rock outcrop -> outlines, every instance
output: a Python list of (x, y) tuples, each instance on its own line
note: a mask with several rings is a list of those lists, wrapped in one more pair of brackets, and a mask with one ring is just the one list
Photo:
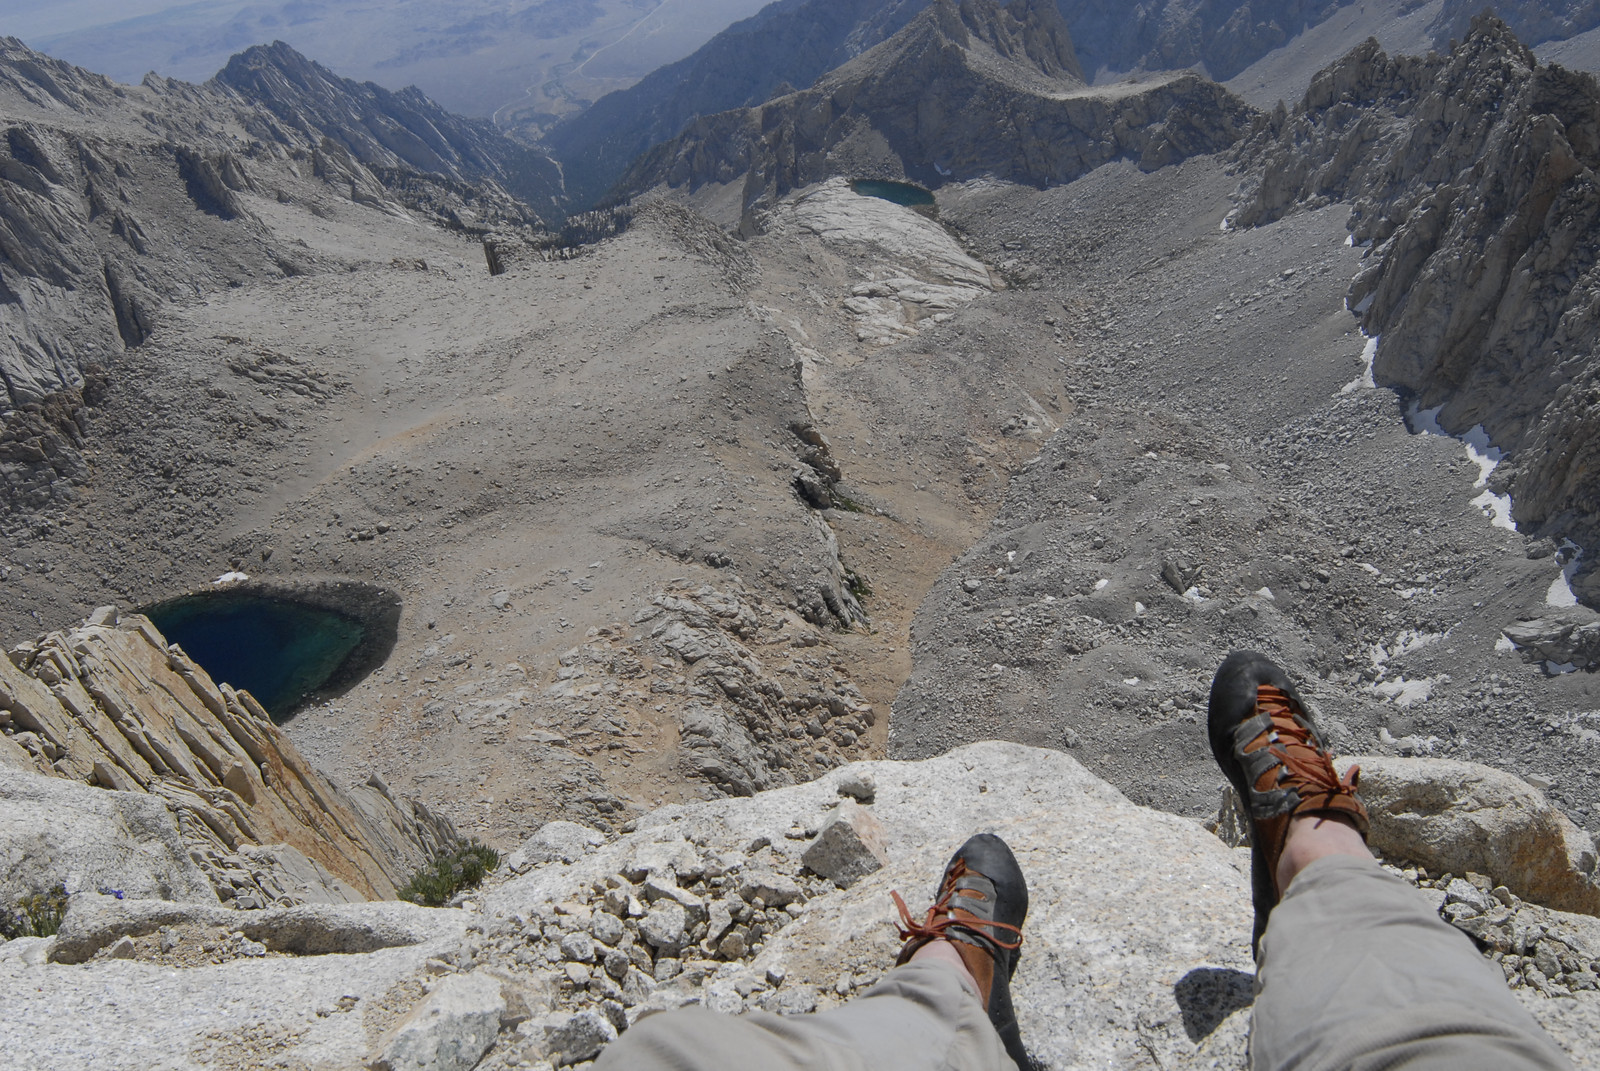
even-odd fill
[(1133, 159), (1153, 169), (1230, 146), (1247, 128), (1251, 110), (1216, 84), (1190, 74), (1095, 90), (1084, 86), (1068, 32), (1053, 4), (1024, 0), (1004, 7), (990, 0), (940, 0), (889, 39), (820, 79), (811, 89), (774, 98), (757, 107), (697, 119), (676, 138), (643, 155), (617, 184), (620, 191), (641, 191), (661, 184), (693, 190), (709, 183), (742, 182), (746, 205), (834, 176), (914, 181), (928, 187), (985, 176), (1038, 186), (1066, 182), (1114, 159)]
[(1341, 773), (1354, 763), (1361, 766), (1361, 791), (1372, 815), (1371, 847), (1388, 860), (1420, 865), (1435, 873), (1470, 871), (1494, 876), (1519, 898), (1565, 912), (1600, 916), (1600, 881), (1594, 841), (1537, 791), (1513, 775), (1480, 764), (1444, 759), (1365, 756), (1339, 760)]
[[(146, 618), (101, 613), (92, 624), (21, 646), (0, 664), (0, 756), (17, 768), (23, 755), (34, 771), (6, 773), (6, 850), (28, 856), (27, 866), (13, 870), (7, 886), (28, 878), (36, 889), (67, 881), (69, 893), (122, 883), (126, 894), (229, 902), (234, 908), (390, 898), (420, 864), (458, 839), (449, 822), (414, 802), (396, 798), (378, 778), (347, 791), (334, 785), (308, 763), (249, 694), (215, 683), (177, 647), (168, 645)], [(105, 864), (83, 856), (85, 831), (118, 815), (138, 818), (123, 828), (130, 845), (115, 839), (102, 848), (119, 856)], [(83, 795), (37, 775), (98, 787), (100, 795)], [(61, 810), (53, 815), (39, 806), (52, 799)]]
[[(315, 907), (237, 915), (215, 907), (122, 902), (91, 894), (74, 897), (60, 938), (0, 943), (0, 981), (12, 995), (0, 1039), (18, 1060), (45, 1067), (72, 1058), (101, 1068), (201, 1067), (270, 1042), (278, 1059), (339, 1066), (498, 1068), (563, 1066), (587, 1060), (648, 1012), (695, 1003), (726, 1014), (756, 1008), (792, 1015), (835, 1006), (874, 983), (890, 967), (897, 947), (891, 889), (920, 906), (950, 853), (976, 829), (998, 832), (1015, 848), (1031, 887), (1027, 945), (1013, 986), (1024, 1039), (1049, 1068), (1243, 1068), (1253, 988), (1247, 853), (1227, 846), (1191, 820), (1137, 807), (1065, 754), (983, 742), (922, 763), (857, 763), (812, 782), (755, 796), (659, 809), (611, 838), (561, 822), (531, 838), (521, 869), (494, 877), (457, 910), (422, 910), (399, 904)], [(1503, 886), (1506, 875), (1473, 873), (1451, 860), (1452, 872), (1393, 867), (1462, 928), (1477, 933), (1523, 1001), (1581, 1067), (1600, 1055), (1600, 996), (1591, 985), (1600, 956), (1600, 922), (1527, 904)], [(841, 823), (868, 830), (881, 857), (843, 889), (806, 865)], [(103, 999), (104, 985), (138, 986), (160, 979), (160, 1009), (119, 1008)], [(161, 1015), (161, 1030), (128, 1030), (142, 1015)]]
[[(1490, 480), (1494, 491), (1512, 494), (1514, 520), (1524, 532), (1570, 538), (1582, 547), (1600, 542), (1600, 494), (1594, 453), (1600, 440), (1600, 369), (1591, 359), (1600, 329), (1593, 312), (1600, 247), (1594, 222), (1600, 211), (1599, 85), (1592, 76), (1540, 64), (1502, 22), (1475, 18), (1470, 35), (1449, 57), (1388, 57), (1371, 40), (1316, 76), (1300, 105), (1265, 121), (1240, 152), (1250, 172), (1241, 189), (1235, 227), (1269, 222), (1298, 207), (1349, 201), (1352, 242), (1370, 247), (1367, 266), (1350, 286), (1348, 301), (1369, 336), (1381, 336), (1372, 370), (1379, 383), (1400, 389), (1454, 434), (1479, 427), (1510, 456)], [(1586, 561), (1572, 582), (1582, 598), (1593, 600), (1600, 580)]]

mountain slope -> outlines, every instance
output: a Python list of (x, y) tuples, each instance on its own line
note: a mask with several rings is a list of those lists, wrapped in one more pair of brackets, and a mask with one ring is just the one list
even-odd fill
[(257, 281), (314, 273), (334, 266), (266, 219), (287, 204), (324, 220), (356, 208), (405, 216), (408, 209), (457, 227), (500, 221), (515, 227), (535, 226), (539, 219), (502, 186), (535, 173), (516, 169), (528, 154), (484, 125), (457, 120), (412, 90), (398, 95), (335, 78), (281, 45), (241, 55), (220, 79), (199, 87), (152, 77), (139, 87), (124, 86), (34, 52), (16, 39), (0, 39), (0, 384), (0, 505), (36, 507), (68, 498), (89, 472), (78, 452), (89, 421), (84, 408), (120, 353), (147, 339), (166, 305)]
[(313, 139), (328, 137), (343, 145), (364, 166), (381, 171), (402, 168), (439, 175), (461, 184), (491, 178), (524, 200), (546, 219), (556, 216), (561, 184), (559, 169), (541, 153), (521, 147), (498, 133), (490, 122), (452, 115), (413, 86), (394, 93), (371, 82), (361, 83), (337, 76), (280, 41), (267, 46), (255, 46), (232, 57), (210, 85), (226, 88), (268, 111), (291, 130)]
[(939, 0), (894, 37), (826, 76), (809, 90), (780, 97), (755, 108), (696, 120), (681, 136), (641, 157), (619, 183), (619, 189), (638, 191), (660, 184), (686, 188), (743, 180), (746, 204), (834, 175), (913, 180), (929, 187), (984, 176), (1037, 185), (1067, 181), (1113, 159), (1132, 158), (1152, 168), (1228, 146), (1242, 134), (1251, 112), (1220, 87), (1192, 75), (1093, 90), (1084, 85), (1065, 23), (1048, 0), (1020, 0), (1004, 7), (987, 0)]
[[(1399, 387), (1454, 434), (1480, 429), (1509, 456), (1490, 481), (1492, 489), (1512, 494), (1514, 522), (1534, 535), (1570, 538), (1585, 548), (1600, 545), (1600, 368), (1593, 359), (1600, 328), (1592, 309), (1600, 286), (1600, 123), (1600, 84), (1591, 76), (1540, 65), (1503, 22), (1480, 17), (1463, 45), (1447, 58), (1388, 57), (1370, 42), (1319, 76), (1292, 115), (1281, 114), (1243, 153), (1263, 175), (1244, 189), (1235, 225), (1258, 225), (1304, 206), (1348, 201), (1353, 242), (1371, 247), (1347, 297), (1369, 336), (1381, 336), (1373, 368), (1378, 381)], [(1590, 600), (1600, 594), (1600, 577), (1586, 558), (1574, 585)]]
[(675, 135), (694, 117), (760, 104), (781, 87), (808, 87), (820, 76), (895, 33), (926, 4), (926, 0), (778, 0), (757, 15), (729, 27), (689, 57), (656, 70), (633, 87), (603, 97), (583, 113), (552, 128), (543, 140), (563, 166), (567, 191), (574, 207), (586, 206), (601, 197), (639, 154)]

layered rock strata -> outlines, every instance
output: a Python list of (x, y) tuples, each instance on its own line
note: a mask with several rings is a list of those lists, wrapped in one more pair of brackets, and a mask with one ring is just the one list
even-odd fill
[[(177, 647), (168, 645), (146, 618), (101, 612), (89, 625), (20, 646), (0, 666), (0, 756), (10, 766), (113, 791), (116, 798), (136, 793), (160, 799), (171, 812), (189, 859), (208, 880), (211, 894), (237, 907), (391, 898), (420, 864), (458, 839), (450, 823), (421, 804), (398, 798), (376, 777), (348, 791), (337, 787), (310, 765), (249, 694), (215, 682)], [(12, 828), (12, 837), (53, 839), (48, 826), (43, 831)], [(39, 872), (34, 884), (52, 884), (70, 875)], [(173, 896), (188, 895), (192, 883), (168, 882)], [(44, 790), (22, 780), (16, 790), (36, 796)], [(61, 822), (60, 836), (70, 833), (73, 819)]]

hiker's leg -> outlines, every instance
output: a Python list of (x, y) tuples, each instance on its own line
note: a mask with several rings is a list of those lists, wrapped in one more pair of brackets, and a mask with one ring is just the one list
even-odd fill
[(945, 941), (921, 949), (912, 961), (889, 972), (879, 983), (835, 1010), (806, 1015), (781, 1016), (758, 1011), (732, 1017), (694, 1008), (646, 1016), (603, 1052), (594, 1071), (871, 1071), (1017, 1071), (979, 1000), (976, 986), (959, 961), (948, 963), (935, 948), (949, 948)]
[(1467, 936), (1441, 919), (1416, 889), (1377, 866), (1353, 827), (1311, 816), (1294, 820), (1278, 874), (1286, 892), (1271, 914), (1261, 945), (1250, 1045), (1253, 1071), (1376, 1071), (1380, 1069), (1443, 1071), (1571, 1071), (1572, 1066), (1507, 987), (1499, 967), (1483, 958)]

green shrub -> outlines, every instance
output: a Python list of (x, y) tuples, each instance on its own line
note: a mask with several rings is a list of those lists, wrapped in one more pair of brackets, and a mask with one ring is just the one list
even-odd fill
[(66, 912), (68, 899), (64, 884), (59, 883), (46, 891), (21, 897), (14, 906), (0, 909), (0, 935), (9, 940), (18, 937), (48, 937), (56, 934)]
[(461, 890), (475, 886), (499, 865), (500, 857), (498, 852), (474, 839), (452, 850), (441, 853), (417, 871), (398, 893), (400, 899), (426, 906), (443, 906)]

